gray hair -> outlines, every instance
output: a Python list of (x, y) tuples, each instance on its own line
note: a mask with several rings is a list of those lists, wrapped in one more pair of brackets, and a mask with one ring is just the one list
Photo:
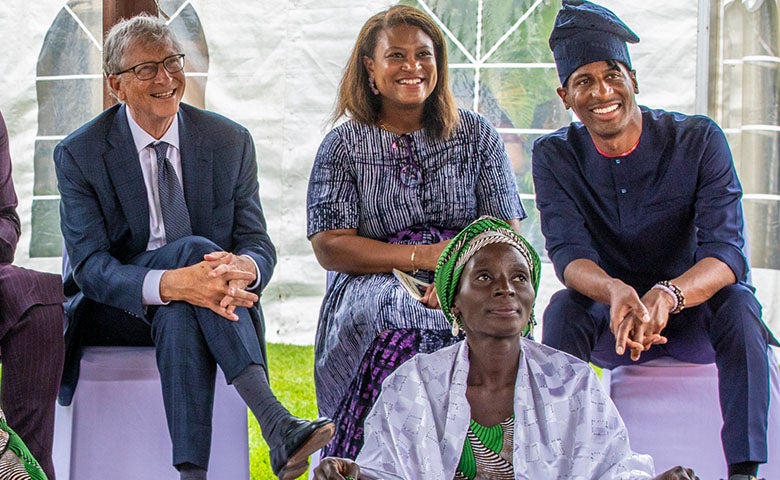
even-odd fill
[(161, 45), (169, 42), (177, 52), (182, 52), (182, 47), (171, 28), (162, 19), (143, 13), (129, 19), (122, 20), (113, 26), (107, 34), (104, 42), (103, 59), (103, 67), (106, 77), (128, 67), (121, 63), (130, 46), (138, 42), (148, 45)]

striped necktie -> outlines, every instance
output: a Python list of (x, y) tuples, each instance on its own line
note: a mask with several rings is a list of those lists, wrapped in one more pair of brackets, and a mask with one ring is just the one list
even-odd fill
[(157, 177), (159, 198), (165, 232), (166, 243), (170, 243), (178, 239), (192, 234), (190, 219), (181, 185), (174, 169), (167, 157), (168, 142), (159, 142), (148, 145), (156, 151), (158, 173)]

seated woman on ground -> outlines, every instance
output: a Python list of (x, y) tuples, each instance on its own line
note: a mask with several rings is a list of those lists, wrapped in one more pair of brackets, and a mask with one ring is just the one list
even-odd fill
[(307, 208), (309, 237), (319, 263), (334, 274), (322, 303), (315, 344), (315, 381), (319, 412), (334, 419), (338, 431), (326, 450), (326, 454), (354, 458), (362, 445), (363, 421), (374, 402), (382, 380), (400, 364), (418, 352), (431, 352), (456, 341), (430, 287), (419, 300), (411, 296), (393, 276), (393, 269), (409, 272), (422, 282), (431, 283), (436, 262), (447, 241), (470, 222), (484, 214), (508, 220), (515, 230), (526, 215), (521, 204), (511, 166), (499, 134), (484, 118), (472, 112), (458, 109), (448, 85), (446, 45), (441, 31), (429, 17), (411, 6), (395, 6), (372, 17), (362, 28), (342, 79), (334, 119), (349, 118), (326, 135), (319, 149), (310, 178)]
[[(365, 444), (356, 461), (326, 457), (315, 470), (314, 479), (481, 479), (650, 479), (654, 476), (652, 458), (631, 451), (624, 423), (589, 365), (573, 357), (522, 337), (533, 321), (533, 309), (540, 278), (540, 260), (534, 249), (505, 222), (485, 216), (466, 227), (445, 249), (436, 267), (435, 282), (443, 311), (454, 327), (465, 331), (465, 340), (431, 354), (414, 356), (388, 377), (365, 425)], [(697, 479), (693, 472), (678, 466), (656, 478), (667, 480)]]

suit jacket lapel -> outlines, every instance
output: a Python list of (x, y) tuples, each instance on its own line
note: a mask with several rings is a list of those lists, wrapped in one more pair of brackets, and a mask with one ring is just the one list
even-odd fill
[(132, 233), (134, 251), (145, 251), (149, 236), (149, 211), (145, 185), (139, 160), (127, 119), (126, 107), (122, 105), (117, 111), (107, 135), (108, 148), (103, 156), (104, 161), (111, 166), (106, 169)]
[(184, 193), (194, 234), (211, 238), (212, 229), (213, 191), (213, 173), (214, 153), (208, 140), (208, 132), (200, 131), (199, 127), (187, 113), (188, 105), (181, 104), (179, 112), (179, 127), (180, 147)]

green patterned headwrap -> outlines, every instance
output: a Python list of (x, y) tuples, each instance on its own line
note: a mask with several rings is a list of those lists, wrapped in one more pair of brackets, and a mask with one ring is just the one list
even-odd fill
[[(434, 280), (441, 307), (448, 320), (463, 329), (461, 322), (451, 311), (453, 300), (458, 290), (459, 282), (465, 264), (481, 249), (487, 245), (499, 243), (507, 244), (517, 248), (526, 260), (530, 270), (531, 282), (535, 293), (538, 293), (541, 264), (539, 256), (535, 250), (525, 238), (515, 232), (507, 222), (490, 216), (483, 216), (471, 223), (455, 236), (444, 249), (437, 263)], [(523, 335), (530, 336), (534, 323), (533, 312)]]

